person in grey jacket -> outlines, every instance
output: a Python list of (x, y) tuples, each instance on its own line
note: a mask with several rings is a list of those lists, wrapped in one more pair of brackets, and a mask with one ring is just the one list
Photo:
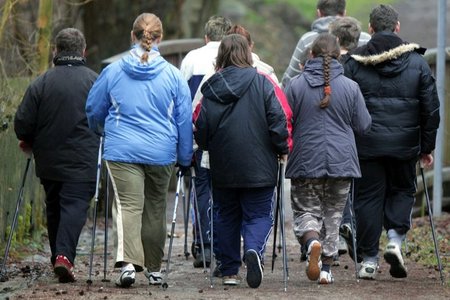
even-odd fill
[(309, 280), (318, 280), (322, 285), (334, 282), (330, 269), (333, 262), (333, 256), (338, 253), (338, 233), (343, 211), (348, 195), (352, 178), (361, 177), (354, 132), (363, 134), (370, 129), (371, 119), (357, 83), (343, 76), (343, 67), (337, 60), (340, 54), (340, 48), (336, 37), (327, 33), (321, 33), (312, 45), (312, 59), (308, 60), (302, 74), (293, 78), (286, 88), (286, 94), (293, 113), (293, 149), (287, 162), (286, 177), (291, 179), (291, 203), (294, 219), (294, 233), (300, 243), (307, 251), (307, 263), (306, 272)]
[[(301, 65), (303, 66), (309, 56), (309, 49), (314, 41), (320, 33), (328, 32), (330, 23), (340, 17), (345, 16), (346, 12), (346, 0), (318, 0), (317, 5), (317, 14), (318, 18), (311, 24), (311, 31), (305, 33), (299, 40), (295, 48), (288, 66), (282, 78), (282, 84), (285, 88), (288, 82), (295, 76), (301, 73)], [(366, 32), (362, 32), (359, 38), (359, 45), (363, 45), (370, 39), (370, 35)]]

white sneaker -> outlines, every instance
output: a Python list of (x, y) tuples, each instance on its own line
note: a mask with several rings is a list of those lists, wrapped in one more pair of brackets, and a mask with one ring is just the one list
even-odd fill
[(117, 279), (115, 283), (117, 287), (118, 286), (123, 288), (127, 288), (131, 286), (131, 285), (135, 283), (135, 277), (136, 273), (133, 265), (131, 264), (125, 265), (127, 266), (122, 267), (120, 276)]
[(151, 285), (161, 285), (162, 283), (162, 276), (163, 276), (161, 272), (149, 272), (148, 270), (144, 270), (144, 275), (148, 278), (150, 286)]
[(358, 274), (359, 278), (364, 279), (375, 279), (376, 277), (377, 272), (378, 268), (378, 264), (376, 262), (370, 261), (363, 261), (361, 264), (361, 266)]
[(390, 269), (389, 271), (392, 277), (397, 278), (403, 278), (407, 277), (407, 272), (401, 252), (400, 247), (398, 244), (391, 242), (387, 244), (386, 249), (384, 253), (384, 258), (386, 262), (390, 264)]
[(321, 258), (322, 248), (320, 242), (316, 240), (313, 240), (308, 247), (307, 256), (306, 272), (308, 279), (313, 280), (318, 280), (319, 278), (322, 265)]
[(332, 284), (334, 282), (334, 278), (331, 273), (331, 271), (329, 272), (325, 271), (321, 271), (318, 283), (321, 284)]

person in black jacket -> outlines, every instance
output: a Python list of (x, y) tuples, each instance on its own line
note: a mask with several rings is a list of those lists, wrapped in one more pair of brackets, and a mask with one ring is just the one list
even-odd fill
[(99, 138), (89, 129), (85, 111), (86, 98), (90, 89), (97, 77), (96, 73), (85, 66), (84, 52), (86, 47), (84, 35), (77, 28), (65, 28), (56, 35), (56, 54), (53, 60), (55, 66), (34, 80), (27, 89), (22, 101), (15, 114), (14, 127), (21, 148), (24, 152), (35, 155), (36, 174), (44, 188), (46, 195), (46, 207), (47, 225), (51, 254), (51, 261), (60, 283), (75, 282), (73, 268), (79, 236), (86, 221), (89, 204), (95, 192)]
[(379, 241), (384, 225), (389, 241), (384, 252), (384, 258), (390, 266), (390, 275), (396, 278), (405, 278), (407, 274), (401, 251), (401, 244), (410, 228), (416, 181), (416, 165), (419, 158), (426, 167), (433, 163), (432, 151), (435, 147), (436, 135), (440, 120), (439, 113), (439, 102), (434, 78), (428, 65), (421, 55), (424, 51), (417, 44), (404, 42), (397, 34), (401, 30), (397, 12), (390, 5), (379, 5), (373, 9), (370, 15), (369, 31), (372, 35), (371, 39), (365, 46), (355, 49), (345, 66), (345, 75), (358, 82), (372, 118), (372, 126), (369, 133), (356, 139), (362, 174), (362, 178), (355, 181), (355, 193), (354, 206), (357, 222), (357, 259), (362, 261), (359, 276), (365, 279), (374, 279), (377, 273)]
[(216, 73), (203, 84), (201, 90), (204, 97), (194, 110), (195, 138), (200, 149), (209, 151), (213, 198), (219, 207), (217, 225), (219, 250), (221, 254), (221, 269), (224, 285), (236, 285), (240, 283), (238, 274), (241, 263), (240, 246), (241, 232), (244, 242), (244, 260), (247, 266), (247, 282), (250, 287), (257, 288), (261, 283), (263, 275), (263, 256), (266, 244), (271, 231), (273, 220), (272, 210), (274, 189), (277, 183), (277, 167), (278, 157), (288, 155), (291, 143), (291, 118), (292, 114), (283, 91), (266, 75), (253, 68), (250, 46), (244, 36), (237, 34), (230, 34), (222, 39), (216, 62)]

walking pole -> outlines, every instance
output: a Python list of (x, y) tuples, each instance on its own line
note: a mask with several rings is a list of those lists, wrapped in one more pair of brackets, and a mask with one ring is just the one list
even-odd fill
[(91, 249), (90, 253), (89, 270), (89, 274), (87, 282), (88, 285), (92, 284), (92, 280), (91, 278), (92, 274), (93, 260), (95, 241), (96, 226), (97, 210), (98, 203), (99, 187), (101, 170), (102, 152), (102, 148), (103, 138), (104, 137), (100, 136), (99, 143), (98, 157), (97, 166), (97, 171), (96, 182), (94, 199), (93, 224), (92, 232)]
[[(201, 219), (200, 214), (198, 207), (198, 201), (196, 196), (195, 183), (195, 179), (196, 175), (194, 166), (190, 168), (190, 169), (192, 181), (191, 184), (193, 197), (194, 214), (195, 221), (198, 225), (198, 233), (200, 240), (200, 246), (204, 270), (203, 270), (205, 274), (207, 272), (206, 267), (206, 260), (204, 243), (203, 234), (201, 223)], [(197, 225), (196, 227), (194, 223), (194, 226), (196, 229)], [(195, 236), (195, 240), (196, 242), (196, 238)]]
[(168, 275), (170, 271), (170, 263), (172, 250), (176, 220), (176, 216), (178, 204), (179, 196), (181, 188), (183, 178), (181, 170), (177, 171), (177, 177), (178, 177), (176, 189), (174, 207), (172, 220), (170, 238), (168, 252), (168, 256), (165, 275), (164, 275), (162, 283), (162, 287), (165, 291), (168, 287), (167, 280), (168, 279)]
[(109, 172), (106, 171), (106, 186), (105, 207), (104, 206), (105, 213), (105, 227), (104, 248), (104, 277), (102, 281), (103, 282), (108, 282), (111, 280), (106, 279), (107, 268), (107, 264), (108, 256), (107, 258), (108, 240), (108, 227), (109, 203), (109, 183), (110, 181), (109, 176)]
[(14, 233), (17, 220), (19, 211), (23, 197), (25, 183), (29, 168), (32, 156), (31, 154), (27, 159), (26, 165), (22, 180), (21, 187), (20, 186), (15, 212), (13, 218), (5, 251), (4, 257), (2, 262), (2, 266), (0, 272), (0, 282), (8, 281), (8, 277), (6, 275), (6, 263), (9, 253), (11, 243), (12, 239)]
[(216, 263), (214, 259), (214, 215), (215, 217), (214, 210), (213, 189), (211, 183), (210, 184), (210, 287), (213, 288), (214, 286), (213, 275), (213, 271), (215, 267)]
[(446, 284), (445, 283), (442, 270), (442, 266), (436, 237), (435, 233), (435, 229), (433, 219), (433, 215), (430, 203), (430, 200), (427, 187), (426, 180), (425, 182), (424, 168), (421, 160), (419, 158), (419, 162), (420, 170), (424, 187), (425, 197), (427, 202), (428, 214), (431, 227), (433, 242), (434, 242), (435, 254), (437, 259), (439, 271), (440, 273), (440, 277), (442, 285)]
[(354, 263), (355, 267), (355, 277), (358, 283), (359, 281), (358, 271), (357, 264), (357, 258), (356, 237), (356, 220), (353, 207), (354, 197), (354, 179), (352, 178), (348, 199), (350, 208), (349, 207), (351, 222), (350, 226), (351, 226), (353, 250)]
[(276, 246), (278, 226), (279, 206), (279, 193), (278, 188), (280, 180), (280, 178), (278, 175), (278, 185), (276, 191), (276, 201), (274, 221), (274, 237), (273, 242), (272, 261), (271, 270), (273, 274), (275, 260), (277, 256), (276, 251)]
[(287, 291), (288, 269), (288, 263), (286, 245), (285, 222), (284, 199), (284, 164), (280, 158), (279, 167), (279, 180), (278, 184), (279, 196), (280, 216), (280, 230), (282, 243), (283, 263), (283, 273), (284, 289), (285, 293)]
[(187, 204), (185, 200), (185, 197), (183, 197), (183, 204), (184, 224), (184, 254), (187, 261), (190, 254), (188, 250), (188, 244), (187, 246), (188, 240), (188, 235), (189, 219), (189, 215), (191, 203), (192, 189), (192, 170), (191, 173), (191, 178), (189, 182), (188, 191), (189, 193), (187, 199)]

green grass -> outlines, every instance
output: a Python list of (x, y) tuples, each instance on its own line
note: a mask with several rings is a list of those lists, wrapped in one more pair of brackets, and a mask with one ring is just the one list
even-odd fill
[[(368, 17), (371, 10), (375, 5), (380, 4), (391, 4), (396, 2), (396, 0), (347, 0), (346, 7), (347, 15), (352, 16), (358, 19), (362, 22), (363, 26), (367, 23)], [(265, 0), (265, 2), (269, 4), (273, 4), (282, 2), (290, 4), (293, 7), (297, 8), (299, 12), (307, 17), (312, 21), (317, 17), (316, 13), (316, 9), (317, 1), (315, 0), (275, 0)]]

